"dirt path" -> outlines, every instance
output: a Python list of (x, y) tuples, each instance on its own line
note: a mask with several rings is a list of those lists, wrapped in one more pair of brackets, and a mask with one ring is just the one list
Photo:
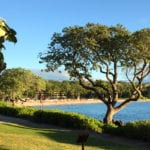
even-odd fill
[[(109, 141), (113, 143), (127, 145), (131, 146), (135, 146), (139, 148), (141, 150), (150, 150), (150, 144), (137, 140), (133, 140), (125, 138), (115, 136), (106, 134), (100, 134), (92, 132), (91, 133), (90, 131), (89, 136), (98, 138), (102, 140)], [(15, 123), (19, 124), (33, 127), (38, 128), (46, 128), (55, 130), (59, 130), (67, 132), (73, 132), (77, 134), (79, 134), (81, 131), (70, 130), (68, 129), (61, 128), (54, 126), (46, 124), (41, 124), (37, 123), (39, 124), (30, 121), (18, 118), (11, 117), (0, 115), (0, 123)]]

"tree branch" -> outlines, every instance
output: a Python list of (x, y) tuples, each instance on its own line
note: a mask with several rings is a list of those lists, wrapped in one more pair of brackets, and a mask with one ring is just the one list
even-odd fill
[(121, 110), (125, 107), (131, 102), (136, 101), (138, 101), (139, 97), (139, 96), (135, 98), (130, 98), (122, 102), (121, 104), (114, 108), (116, 112), (120, 111)]
[(86, 84), (85, 83), (83, 80), (83, 79), (80, 75), (79, 81), (80, 85), (84, 88), (88, 90), (94, 91), (100, 99), (100, 100), (106, 104), (107, 106), (107, 100), (106, 102), (105, 98), (102, 98), (104, 97), (100, 95), (103, 95), (98, 91), (99, 90), (94, 87), (89, 86)]

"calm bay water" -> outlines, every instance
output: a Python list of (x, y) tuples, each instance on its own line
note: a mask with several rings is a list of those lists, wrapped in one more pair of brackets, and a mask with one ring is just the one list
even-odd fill
[[(125, 108), (119, 112), (114, 116), (114, 119), (121, 120), (125, 122), (133, 121), (138, 120), (145, 120), (149, 119), (150, 121), (150, 102), (132, 102)], [(102, 103), (97, 103), (99, 104), (85, 104), (67, 105), (55, 105), (43, 106), (43, 109), (57, 109), (66, 111), (71, 112), (76, 112), (92, 117), (97, 119), (102, 120), (105, 114), (106, 110), (106, 106)], [(36, 108), (40, 108), (40, 106), (36, 106)]]

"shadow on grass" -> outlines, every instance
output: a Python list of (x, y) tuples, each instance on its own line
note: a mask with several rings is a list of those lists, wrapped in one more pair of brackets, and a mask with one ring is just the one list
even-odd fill
[[(77, 139), (79, 134), (79, 131), (75, 131), (67, 130), (62, 131), (62, 129), (48, 129), (38, 128), (27, 126), (20, 125), (16, 124), (2, 123), (4, 124), (8, 126), (9, 126), (20, 129), (21, 131), (23, 129), (27, 130), (31, 130), (35, 133), (42, 136), (50, 139), (55, 141), (59, 143), (63, 143), (75, 145), (81, 145), (77, 143)], [(95, 148), (98, 148), (108, 150), (120, 150), (120, 146), (121, 148), (121, 150), (136, 150), (138, 149), (128, 147), (128, 146), (116, 144), (100, 139), (101, 138), (91, 137), (89, 134), (89, 137), (86, 143), (85, 142), (85, 147), (88, 146)], [(0, 146), (0, 150), (10, 150), (8, 149)]]
[(40, 126), (42, 127), (37, 127), (30, 125), (32, 126), (29, 125), (17, 124), (13, 122), (4, 123), (4, 122), (1, 124), (6, 125), (12, 127), (21, 128), (19, 129), (23, 129), (36, 130), (34, 131), (38, 130), (47, 131), (60, 129), (64, 130), (63, 129), (58, 127), (58, 128), (53, 126), (45, 127), (45, 129), (43, 124), (38, 124), (40, 125), (38, 126), (42, 125)]
[(0, 150), (11, 150), (2, 145), (0, 145)]
[[(47, 133), (43, 132), (39, 132), (42, 136), (46, 136), (48, 138), (52, 140), (55, 140), (56, 142), (69, 144), (76, 145), (80, 145), (82, 144), (78, 144), (77, 141), (78, 137), (78, 133), (73, 132), (71, 131), (72, 132), (58, 131), (55, 131)], [(124, 145), (115, 144), (107, 141), (102, 140), (99, 138), (91, 137), (89, 134), (89, 137), (86, 143), (85, 142), (85, 147), (88, 146), (95, 148), (98, 148), (108, 150), (120, 150), (121, 147), (121, 150), (138, 150), (138, 149)]]

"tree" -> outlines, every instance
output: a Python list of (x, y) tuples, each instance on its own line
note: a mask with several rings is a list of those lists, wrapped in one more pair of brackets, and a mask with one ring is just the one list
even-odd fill
[(35, 75), (29, 70), (24, 69), (20, 68), (17, 68), (13, 69), (8, 69), (4, 71), (3, 72), (1, 76), (0, 77), (0, 81), (1, 79), (0, 85), (1, 89), (0, 90), (2, 95), (6, 96), (2, 98), (5, 99), (7, 97), (9, 99), (14, 99), (26, 97), (32, 97), (36, 96), (37, 93), (43, 91), (41, 90), (45, 90), (46, 85), (46, 81), (40, 77), (39, 77)]
[(4, 61), (3, 52), (2, 54), (2, 49), (5, 48), (4, 43), (6, 41), (12, 42), (15, 43), (17, 42), (16, 34), (15, 30), (14, 30), (8, 26), (4, 20), (0, 19), (0, 72), (4, 70), (6, 67), (6, 63)]
[(58, 93), (60, 93), (61, 89), (61, 83), (59, 81), (55, 81), (49, 80), (51, 81), (47, 81), (46, 84), (46, 94), (47, 92), (51, 99), (52, 98), (56, 98)]
[(44, 91), (46, 90), (46, 81), (41, 77), (33, 75), (32, 82), (31, 80), (31, 85), (29, 91), (30, 92), (32, 92), (32, 95), (36, 98), (41, 100), (42, 98), (43, 100), (43, 95), (44, 97), (43, 92)]
[(149, 99), (150, 97), (150, 91), (149, 93), (150, 89), (150, 84), (145, 84), (144, 88), (143, 89), (143, 93), (145, 97)]
[[(79, 81), (80, 85), (86, 89), (93, 91), (97, 96), (107, 107), (106, 116), (105, 114), (104, 121), (106, 123), (112, 123), (114, 114), (121, 110), (128, 104), (132, 101), (136, 101), (141, 97), (142, 82), (146, 76), (148, 76), (150, 72), (150, 54), (149, 56), (150, 44), (150, 28), (137, 31), (134, 33), (129, 32), (126, 28), (121, 25), (118, 25), (109, 27), (104, 25), (88, 23), (87, 25), (83, 26), (79, 26), (67, 27), (62, 30), (62, 33), (54, 33), (54, 34), (48, 48), (48, 51), (40, 54), (41, 63), (46, 63), (47, 71), (53, 71), (64, 65), (65, 70), (69, 73), (70, 77), (77, 78)], [(130, 96), (123, 102), (117, 105), (116, 104), (118, 100), (118, 73), (120, 69), (124, 69), (124, 72), (122, 71), (126, 76), (132, 87), (132, 91)], [(93, 73), (97, 72), (97, 78), (100, 79), (102, 74), (104, 75), (109, 84), (103, 84), (103, 82), (98, 82), (94, 80)]]
[(120, 81), (119, 83), (118, 81), (118, 87), (119, 97), (122, 98), (126, 98), (130, 96), (132, 92), (132, 88), (131, 84), (128, 83), (130, 82), (124, 82)]
[(77, 81), (74, 81), (70, 82), (71, 87), (70, 90), (70, 96), (71, 94), (72, 98), (77, 98), (75, 99), (79, 100), (81, 96), (85, 94), (87, 91), (88, 90), (85, 90)]
[(70, 83), (67, 81), (62, 81), (60, 85), (60, 94), (62, 97), (66, 97), (64, 96), (69, 97), (69, 92), (71, 88)]

